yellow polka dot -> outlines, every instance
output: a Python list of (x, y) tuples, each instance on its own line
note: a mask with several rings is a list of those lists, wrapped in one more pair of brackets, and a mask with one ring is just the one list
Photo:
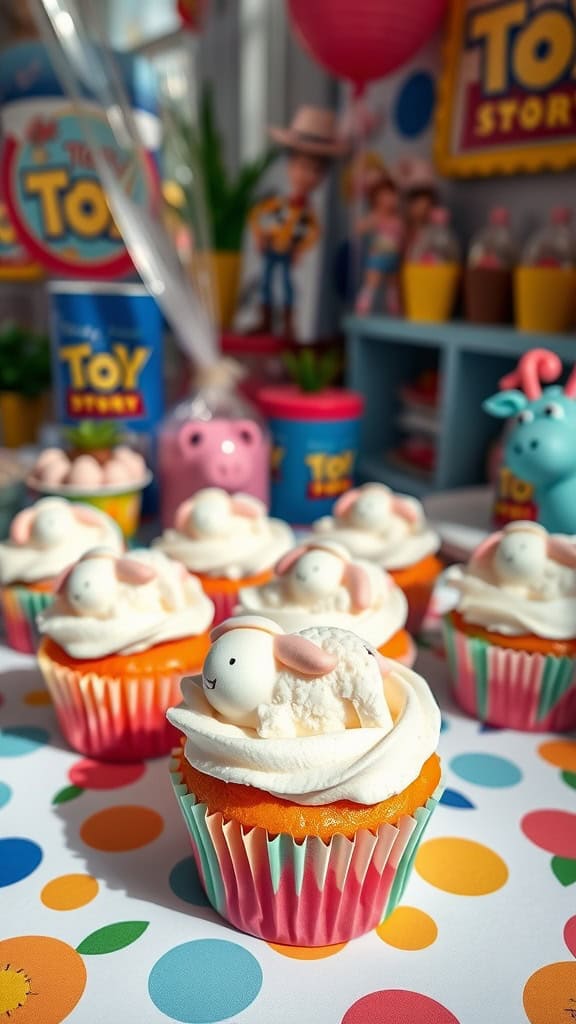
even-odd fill
[(307, 947), (283, 945), (272, 943), (267, 943), (271, 948), (284, 956), (295, 959), (302, 960), (312, 960), (323, 959), (334, 955), (344, 949), (347, 944), (346, 942), (337, 944), (325, 946)]
[(524, 1008), (530, 1024), (558, 1024), (575, 1019), (576, 1009), (576, 961), (565, 961), (544, 966), (531, 975), (524, 988), (523, 997)]
[(380, 939), (393, 947), (404, 950), (420, 950), (432, 945), (437, 938), (438, 930), (435, 922), (428, 914), (417, 908), (406, 906), (400, 906), (394, 910), (390, 917), (376, 928), (376, 932)]
[(24, 703), (31, 706), (42, 706), (51, 704), (52, 700), (50, 695), (47, 690), (41, 689), (39, 690), (33, 690), (28, 692), (23, 699)]
[(576, 772), (576, 741), (572, 740), (556, 740), (543, 743), (538, 748), (538, 752), (542, 758), (551, 764), (565, 771), (572, 772)]
[(495, 892), (507, 882), (508, 870), (502, 858), (487, 846), (471, 840), (459, 838), (440, 838), (429, 840), (423, 843), (418, 852), (415, 863), (415, 869), (427, 882), (444, 891), (459, 895), (477, 896)]
[(41, 899), (44, 905), (54, 910), (63, 911), (74, 910), (86, 905), (94, 899), (98, 893), (99, 889), (98, 881), (90, 875), (80, 874), (70, 874), (55, 878), (45, 885), (41, 893)]

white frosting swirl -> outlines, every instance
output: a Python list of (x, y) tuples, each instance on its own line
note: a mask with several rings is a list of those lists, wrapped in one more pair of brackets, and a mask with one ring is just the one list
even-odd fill
[[(124, 548), (122, 535), (116, 523), (106, 514), (93, 507), (70, 502), (62, 498), (55, 497), (42, 499), (18, 515), (19, 521), (25, 523), (20, 544), (12, 538), (0, 543), (0, 584), (18, 582), (28, 583), (56, 577), (89, 550), (98, 546), (105, 546), (119, 554)], [(88, 518), (85, 522), (79, 518), (84, 512)]]
[(147, 582), (136, 584), (113, 579), (113, 562), (97, 552), (85, 560), (89, 571), (94, 564), (93, 579), (97, 581), (96, 573), (101, 573), (103, 562), (110, 573), (110, 583), (106, 577), (106, 585), (115, 588), (108, 609), (101, 615), (79, 613), (72, 607), (65, 590), (57, 596), (55, 602), (37, 618), (40, 631), (51, 638), (72, 657), (80, 660), (104, 657), (111, 654), (126, 655), (139, 652), (168, 641), (199, 635), (208, 629), (213, 619), (214, 606), (203, 591), (199, 580), (185, 571), (182, 566), (157, 551), (134, 549), (121, 561), (152, 567), (155, 576)]
[(221, 781), (252, 786), (299, 804), (322, 805), (343, 799), (367, 805), (383, 801), (402, 791), (417, 778), (424, 764), (437, 748), (440, 731), (440, 711), (425, 680), (413, 671), (398, 664), (383, 680), (384, 694), (394, 719), (390, 731), (380, 728), (348, 728), (342, 732), (274, 739), (260, 737), (254, 729), (230, 724), (224, 721), (207, 701), (202, 687), (193, 679), (184, 680), (182, 686), (184, 701), (179, 707), (168, 711), (168, 719), (186, 735), (185, 756), (194, 768)]

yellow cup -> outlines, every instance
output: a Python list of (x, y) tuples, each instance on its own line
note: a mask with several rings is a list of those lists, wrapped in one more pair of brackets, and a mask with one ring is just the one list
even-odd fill
[(516, 268), (514, 281), (515, 291), (515, 315), (516, 325), (520, 330), (556, 333), (568, 331), (574, 322), (575, 310), (576, 273), (570, 268), (520, 266)]
[(403, 267), (402, 276), (403, 294), (406, 317), (411, 321), (428, 322), (444, 322), (450, 319), (455, 303), (460, 276), (460, 266), (455, 263), (433, 265), (419, 264), (407, 262)]
[(139, 528), (142, 499), (142, 486), (137, 489), (114, 494), (104, 494), (66, 495), (71, 502), (78, 501), (91, 505), (110, 516), (118, 525), (126, 541), (131, 541)]

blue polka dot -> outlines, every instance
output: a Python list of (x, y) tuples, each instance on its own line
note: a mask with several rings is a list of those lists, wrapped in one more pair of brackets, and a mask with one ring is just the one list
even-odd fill
[(461, 793), (451, 788), (446, 788), (441, 796), (440, 803), (446, 806), (459, 809), (474, 809), (475, 805), (465, 796)]
[(161, 957), (152, 968), (148, 985), (150, 997), (159, 1010), (172, 1019), (189, 1024), (214, 1024), (241, 1012), (254, 1001), (262, 986), (262, 971), (258, 962), (250, 952), (236, 943), (220, 940), (195, 940), (175, 947)]
[(49, 741), (50, 735), (46, 729), (32, 726), (14, 726), (0, 730), (0, 757), (18, 757), (31, 753), (35, 750)]
[(184, 901), (199, 907), (211, 906), (205, 893), (200, 880), (194, 859), (190, 856), (177, 863), (173, 868), (169, 877), (169, 883), (174, 894)]
[(39, 865), (43, 856), (41, 848), (33, 841), (23, 838), (9, 837), (11, 838), (0, 839), (0, 887), (4, 887), (15, 883), (29, 876)]
[(469, 782), (492, 788), (503, 788), (513, 786), (519, 783), (522, 778), (522, 772), (512, 761), (499, 756), (483, 753), (470, 753), (456, 756), (450, 761), (450, 766), (456, 775)]
[(0, 782), (0, 808), (6, 805), (9, 801), (11, 797), (12, 793), (11, 789), (5, 782)]
[(412, 139), (424, 132), (428, 127), (433, 113), (435, 98), (435, 86), (433, 76), (427, 71), (418, 71), (408, 77), (404, 82), (397, 96), (393, 115), (396, 127), (399, 134)]

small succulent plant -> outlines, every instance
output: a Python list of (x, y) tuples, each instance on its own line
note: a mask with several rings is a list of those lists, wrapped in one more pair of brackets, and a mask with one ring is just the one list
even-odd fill
[(334, 349), (319, 351), (313, 346), (307, 345), (302, 347), (297, 351), (292, 351), (285, 353), (284, 358), (285, 365), (291, 378), (298, 387), (304, 392), (312, 393), (322, 391), (333, 383), (340, 373), (342, 362), (340, 353)]
[(110, 421), (100, 421), (84, 420), (78, 426), (70, 428), (65, 432), (65, 438), (68, 446), (74, 455), (91, 454), (101, 462), (106, 461), (111, 450), (121, 442), (121, 432), (117, 424)]

